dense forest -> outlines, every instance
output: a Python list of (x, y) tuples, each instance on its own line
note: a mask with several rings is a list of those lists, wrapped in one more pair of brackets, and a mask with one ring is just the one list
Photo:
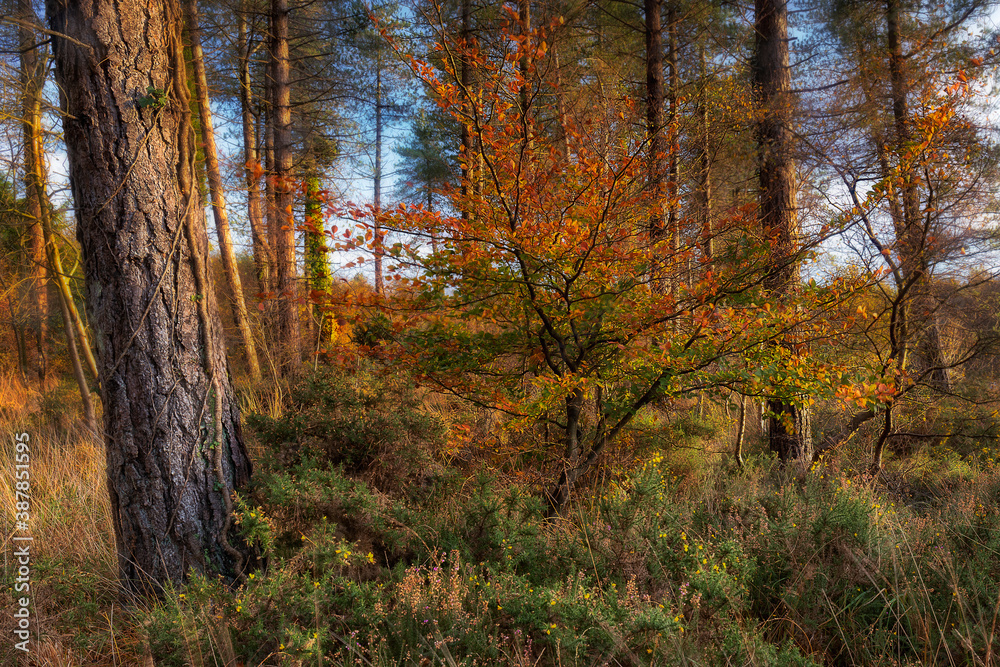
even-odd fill
[(982, 0), (514, 0), (201, 0), (0, 0), (0, 421), (3, 425), (4, 605), (0, 662), (18, 665), (660, 666), (683, 665), (1000, 665), (1000, 157), (995, 102), (1000, 45), (1000, 5)]

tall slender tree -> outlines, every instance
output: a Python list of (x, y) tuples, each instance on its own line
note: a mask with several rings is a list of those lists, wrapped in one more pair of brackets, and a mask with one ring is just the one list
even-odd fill
[[(793, 153), (791, 72), (789, 62), (788, 12), (787, 0), (755, 0), (755, 54), (753, 74), (754, 87), (757, 98), (759, 191), (758, 215), (765, 239), (771, 244), (771, 266), (764, 279), (764, 288), (776, 299), (787, 301), (795, 292), (799, 280), (798, 257), (798, 224), (796, 206), (797, 184)], [(806, 416), (800, 407), (786, 400), (773, 398), (767, 400), (769, 446), (782, 460), (811, 459), (811, 443)]]
[(22, 132), (24, 147), (24, 177), (29, 233), (29, 258), (31, 274), (32, 311), (30, 315), (30, 325), (35, 341), (37, 378), (43, 382), (47, 373), (47, 317), (48, 313), (46, 255), (42, 223), (44, 196), (42, 192), (44, 185), (42, 158), (42, 93), (47, 65), (47, 56), (40, 49), (35, 31), (30, 27), (38, 23), (30, 0), (18, 0), (18, 45), (20, 53), (20, 79), (22, 98)]
[(272, 241), (275, 248), (276, 266), (276, 290), (279, 296), (277, 325), (283, 372), (287, 375), (296, 375), (301, 367), (301, 343), (295, 238), (295, 227), (293, 215), (295, 184), (292, 132), (289, 38), (289, 0), (272, 0), (271, 5), (271, 82), (273, 98), (270, 121), (273, 134), (274, 156), (273, 176), (275, 225)]
[(264, 199), (260, 184), (260, 177), (263, 172), (261, 151), (258, 142), (259, 135), (256, 130), (255, 108), (251, 74), (251, 58), (255, 48), (248, 27), (250, 13), (249, 0), (241, 0), (237, 13), (237, 61), (239, 84), (239, 96), (242, 128), (244, 177), (247, 194), (247, 215), (251, 233), (252, 249), (259, 292), (267, 292), (272, 289), (273, 273), (275, 260), (266, 227)]
[(235, 322), (244, 348), (250, 376), (255, 381), (262, 379), (254, 338), (252, 333), (230, 229), (215, 136), (206, 75), (197, 0), (186, 0), (185, 5), (191, 49), (195, 90), (207, 176), (223, 269), (230, 288)]

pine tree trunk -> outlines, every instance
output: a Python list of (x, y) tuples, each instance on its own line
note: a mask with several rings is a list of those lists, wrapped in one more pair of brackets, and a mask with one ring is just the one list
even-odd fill
[(225, 347), (207, 264), (208, 240), (194, 176), (194, 142), (181, 34), (182, 12), (177, 0), (148, 3), (137, 0), (48, 0), (46, 6), (55, 51), (56, 79), (63, 93), (63, 126), (85, 272), (87, 303), (99, 353), (109, 487), (122, 584), (135, 593), (158, 593), (167, 582), (182, 583), (191, 570), (237, 579), (249, 564), (252, 552), (232, 530), (232, 493), (247, 483), (252, 469), (242, 439), (239, 410), (229, 383)]
[(251, 328), (230, 230), (215, 139), (201, 39), (201, 31), (196, 0), (186, 0), (185, 7), (187, 18), (197, 101), (208, 182), (223, 268), (232, 293), (234, 318), (244, 347), (251, 379), (256, 382), (262, 379), (254, 340)]
[(42, 91), (45, 75), (45, 58), (40, 52), (35, 31), (29, 27), (38, 23), (30, 0), (18, 0), (18, 12), (21, 23), (18, 28), (18, 42), (20, 53), (20, 74), (22, 93), (25, 198), (28, 207), (30, 280), (31, 306), (29, 325), (35, 340), (35, 373), (40, 383), (44, 383), (48, 369), (47, 356), (48, 276), (42, 223), (45, 181), (44, 176), (42, 125)]
[(383, 258), (384, 254), (380, 221), (381, 208), (382, 160), (383, 114), (381, 74), (382, 76), (381, 58), (379, 57), (376, 64), (375, 131), (376, 129), (373, 183), (373, 204), (375, 216), (373, 227), (373, 241), (375, 277), (375, 291), (377, 295), (384, 296)]
[(275, 240), (278, 304), (278, 347), (281, 351), (282, 371), (287, 376), (297, 375), (301, 367), (301, 340), (298, 307), (299, 300), (295, 251), (295, 228), (293, 214), (294, 191), (290, 96), (289, 25), (288, 0), (271, 0), (272, 51), (274, 100), (272, 115), (274, 139), (274, 183), (276, 219), (278, 223)]
[(666, 150), (663, 128), (664, 90), (664, 77), (662, 31), (662, 0), (644, 0), (645, 25), (646, 73), (646, 126), (648, 145), (648, 186), (656, 200), (655, 212), (649, 222), (649, 231), (655, 238), (663, 234), (663, 216), (660, 204), (663, 194), (664, 177), (663, 160)]
[(247, 197), (248, 221), (250, 226), (254, 261), (259, 292), (268, 292), (272, 290), (271, 279), (274, 261), (270, 244), (268, 240), (264, 217), (264, 207), (260, 185), (261, 161), (257, 141), (253, 111), (250, 66), (251, 46), (247, 30), (247, 7), (242, 2), (238, 14), (238, 43), (241, 115), (242, 124), (244, 169)]
[[(771, 265), (764, 279), (764, 288), (777, 299), (788, 299), (796, 290), (798, 279), (797, 247), (798, 243), (798, 226), (796, 210), (796, 176), (792, 148), (791, 111), (792, 107), (788, 41), (787, 0), (756, 0), (755, 30), (756, 38), (756, 56), (754, 70), (754, 83), (757, 93), (758, 127), (759, 197), (758, 213), (764, 236), (772, 245)], [(783, 461), (800, 459), (811, 460), (811, 442), (802, 410), (790, 402), (772, 398), (766, 403), (770, 415), (768, 427), (769, 446)]]

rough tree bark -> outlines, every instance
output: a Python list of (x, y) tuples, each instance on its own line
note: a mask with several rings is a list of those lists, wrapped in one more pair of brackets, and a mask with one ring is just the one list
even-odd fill
[(122, 585), (134, 593), (156, 593), (168, 582), (182, 582), (192, 570), (238, 578), (252, 562), (253, 552), (231, 529), (233, 492), (248, 482), (252, 467), (244, 449), (239, 412), (229, 381), (224, 342), (206, 260), (208, 245), (203, 211), (194, 179), (194, 144), (181, 36), (182, 12), (178, 0), (47, 0), (46, 10), (53, 37), (57, 81), (63, 93), (63, 126), (85, 272), (87, 303), (99, 353), (109, 487)]
[[(793, 139), (791, 123), (792, 106), (791, 77), (789, 62), (787, 0), (756, 0), (755, 28), (756, 46), (753, 77), (758, 112), (759, 218), (765, 238), (771, 243), (771, 265), (764, 279), (764, 288), (778, 299), (785, 299), (795, 291), (798, 280), (798, 227), (796, 207), (797, 184), (792, 148)], [(792, 403), (773, 398), (767, 401), (769, 446), (783, 461), (800, 459), (808, 461), (812, 458), (807, 415)]]

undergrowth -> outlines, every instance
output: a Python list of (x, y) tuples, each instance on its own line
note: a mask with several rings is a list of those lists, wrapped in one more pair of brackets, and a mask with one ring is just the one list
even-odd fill
[[(862, 465), (841, 453), (803, 471), (780, 466), (764, 455), (750, 456), (745, 467), (666, 445), (615, 476), (595, 476), (562, 518), (547, 522), (537, 489), (511, 473), (454, 456), (454, 429), (402, 376), (384, 377), (372, 366), (324, 372), (294, 392), (285, 412), (252, 418), (259, 454), (254, 485), (237, 500), (239, 529), (259, 545), (269, 564), (231, 589), (212, 577), (199, 577), (144, 606), (122, 605), (113, 582), (115, 565), (107, 502), (96, 490), (104, 475), (98, 447), (80, 433), (39, 430), (36, 489), (39, 590), (36, 594), (43, 644), (65, 664), (245, 665), (554, 665), (996, 665), (1000, 633), (1000, 478), (997, 453), (988, 447), (952, 458), (933, 451), (892, 460), (878, 479), (853, 472)], [(12, 504), (6, 488), (0, 494), (6, 515)], [(13, 585), (9, 566), (2, 585)]]

